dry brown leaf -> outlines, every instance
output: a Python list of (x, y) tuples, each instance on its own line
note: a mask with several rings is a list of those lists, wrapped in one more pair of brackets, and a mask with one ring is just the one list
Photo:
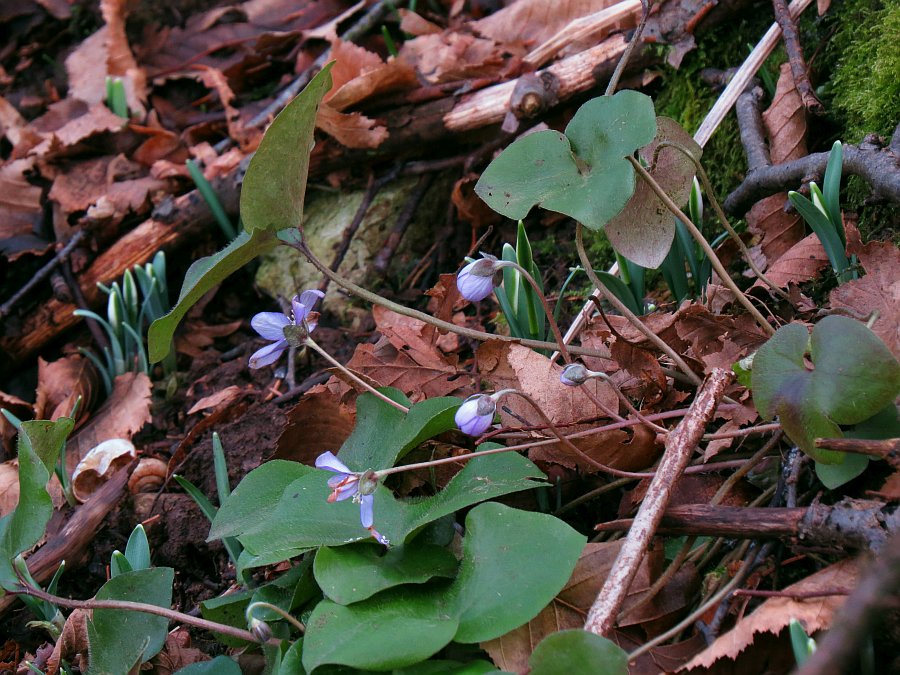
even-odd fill
[(244, 151), (251, 152), (258, 147), (262, 135), (260, 130), (252, 128), (246, 128), (241, 121), (240, 111), (232, 105), (234, 101), (235, 96), (224, 74), (218, 69), (203, 65), (196, 65), (197, 76), (206, 87), (215, 91), (224, 110), (229, 135)]
[(186, 627), (179, 627), (167, 634), (165, 644), (162, 651), (151, 660), (153, 667), (153, 675), (172, 675), (191, 664), (210, 660), (209, 656), (201, 650), (191, 646), (190, 633)]
[[(72, 118), (61, 126), (43, 135), (43, 140), (29, 151), (33, 154), (43, 158), (63, 156), (75, 152), (79, 144), (99, 134), (109, 132), (116, 132), (123, 128), (124, 120), (113, 113), (102, 102), (88, 107), (81, 115)], [(79, 106), (77, 101), (72, 107), (73, 111), (84, 105)]]
[[(777, 634), (787, 627), (791, 619), (797, 619), (809, 635), (827, 628), (831, 625), (835, 613), (846, 600), (845, 596), (837, 595), (798, 600), (785, 597), (769, 598), (751, 614), (739, 620), (733, 629), (718, 638), (710, 646), (687, 663), (679, 672), (702, 667), (709, 667), (721, 659), (734, 660), (763, 633)], [(788, 587), (786, 591), (794, 593), (804, 593), (836, 588), (852, 588), (856, 585), (859, 571), (857, 560), (850, 559), (831, 565)]]
[[(804, 237), (806, 230), (805, 223), (797, 212), (786, 212), (784, 208), (787, 200), (787, 193), (780, 193), (765, 198), (755, 203), (747, 214), (748, 229), (759, 238), (759, 243), (753, 247), (751, 254), (756, 256), (755, 260), (764, 271)], [(755, 285), (762, 285), (758, 280)]]
[(273, 459), (284, 459), (312, 465), (320, 454), (327, 451), (337, 452), (353, 430), (354, 417), (348, 409), (340, 403), (330, 391), (326, 390), (308, 394), (288, 412), (286, 425), (277, 442)]
[(129, 440), (147, 423), (151, 421), (150, 407), (152, 386), (148, 376), (144, 373), (126, 373), (115, 378), (113, 391), (104, 403), (93, 415), (90, 421), (69, 439), (67, 446), (67, 469), (71, 472), (88, 451), (101, 442), (111, 438), (121, 438)]
[[(41, 186), (31, 185), (24, 174), (32, 170), (35, 162), (34, 157), (7, 161), (0, 166), (0, 241), (6, 241), (15, 238), (28, 238), (37, 243), (32, 231), (41, 221), (43, 217), (41, 201)], [(45, 241), (39, 249), (45, 249), (50, 245)], [(0, 252), (6, 253), (9, 249), (4, 247)]]
[[(506, 671), (520, 673), (528, 671), (528, 659), (539, 642), (549, 634), (567, 629), (583, 627), (585, 617), (606, 579), (623, 542), (587, 543), (566, 585), (553, 601), (528, 623), (496, 639), (479, 644), (498, 667)], [(650, 572), (647, 561), (653, 555), (645, 557), (629, 590), (629, 601), (625, 605), (633, 604), (635, 595), (647, 590), (650, 585)]]
[(811, 234), (802, 239), (770, 265), (766, 271), (766, 277), (773, 283), (781, 287), (787, 287), (789, 283), (799, 284), (813, 279), (824, 269), (829, 266), (829, 259), (817, 235)]
[(642, 382), (640, 398), (646, 399), (649, 405), (661, 399), (667, 388), (666, 378), (658, 362), (651, 352), (634, 346), (630, 343), (616, 339), (611, 346), (611, 356), (619, 365), (623, 369)]
[(830, 296), (830, 303), (833, 308), (844, 308), (861, 317), (866, 316), (875, 311), (879, 312), (879, 317), (872, 327), (873, 332), (889, 347), (894, 355), (900, 358), (900, 250), (890, 242), (871, 241), (859, 251), (858, 258), (867, 274), (862, 278), (845, 283), (832, 290)]
[(88, 359), (77, 353), (51, 362), (38, 358), (38, 380), (34, 410), (34, 419), (56, 420), (60, 417), (70, 415), (79, 396), (82, 398), (80, 419), (85, 420), (84, 412), (90, 408), (99, 388), (99, 380), (95, 369)]
[[(621, 429), (599, 431), (572, 441), (583, 453), (595, 461), (607, 466), (624, 471), (640, 471), (652, 466), (662, 453), (663, 447), (656, 442), (656, 432), (642, 425), (626, 431)], [(576, 468), (585, 473), (596, 473), (602, 470), (579, 456), (566, 446), (558, 443), (539, 446), (529, 449), (528, 456), (530, 460), (548, 462), (571, 468)], [(589, 430), (593, 425), (575, 425), (566, 427), (565, 431), (571, 433)]]
[(469, 173), (456, 181), (451, 195), (451, 199), (459, 218), (470, 223), (477, 229), (481, 229), (489, 225), (499, 223), (503, 218), (476, 195), (474, 188), (479, 178), (479, 174)]
[(12, 459), (0, 464), (0, 518), (10, 513), (16, 506), (18, 502), (19, 492), (18, 459)]
[(730, 368), (736, 362), (753, 351), (769, 338), (748, 315), (731, 316), (727, 315), (713, 315), (704, 305), (692, 304), (678, 310), (675, 329), (679, 337), (690, 345), (687, 355), (703, 363), (708, 374), (713, 368)]
[(806, 120), (806, 111), (793, 80), (789, 63), (783, 63), (780, 67), (780, 73), (772, 103), (767, 110), (763, 112), (763, 120), (769, 138), (771, 163), (779, 164), (806, 156), (808, 152), (806, 144), (807, 125)]
[(365, 99), (377, 94), (383, 94), (399, 90), (412, 88), (418, 86), (418, 80), (411, 65), (405, 61), (393, 57), (384, 63), (379, 56), (359, 46), (334, 38), (332, 42), (332, 57), (336, 62), (332, 69), (333, 87), (323, 100), (336, 111), (343, 111)]
[(619, 0), (558, 0), (554, 2), (543, 0), (518, 0), (485, 18), (471, 23), (471, 27), (476, 33), (494, 40), (499, 43), (527, 43), (532, 46), (543, 43), (569, 24), (573, 20), (604, 9), (615, 4)]
[(415, 36), (438, 33), (442, 32), (442, 28), (424, 18), (417, 13), (405, 8), (398, 8), (401, 19), (400, 29), (405, 33)]
[(419, 75), (431, 84), (476, 78), (494, 78), (500, 76), (508, 66), (504, 54), (504, 50), (492, 40), (480, 38), (462, 33), (446, 31), (440, 34), (424, 35), (405, 42), (401, 48), (399, 57), (414, 67)]
[[(33, 412), (32, 405), (16, 396), (9, 394), (0, 390), (0, 408), (8, 410), (14, 415), (24, 421), (32, 418)], [(15, 440), (17, 433), (15, 428), (4, 415), (0, 414), (0, 451), (2, 451), (4, 456), (13, 456), (16, 454), (15, 445)]]
[(0, 95), (0, 139), (5, 138), (9, 141), (12, 146), (16, 146), (21, 139), (22, 130), (26, 125), (26, 121), (16, 108), (3, 97)]
[(61, 661), (64, 660), (70, 664), (81, 662), (82, 665), (86, 665), (88, 661), (89, 644), (87, 630), (87, 621), (90, 616), (89, 610), (75, 609), (66, 619), (61, 636), (57, 641), (52, 654), (47, 663), (47, 675), (56, 675), (59, 671)]
[(195, 403), (186, 414), (191, 415), (198, 412), (206, 410), (214, 410), (233, 404), (248, 394), (247, 390), (236, 385), (231, 385), (202, 398)]
[(347, 114), (339, 112), (327, 104), (323, 104), (319, 109), (316, 121), (316, 126), (348, 148), (361, 149), (375, 149), (388, 138), (388, 132), (386, 126), (379, 126), (377, 122), (357, 112)]
[(185, 324), (184, 330), (175, 336), (175, 347), (178, 352), (196, 358), (200, 356), (213, 345), (215, 339), (230, 335), (240, 328), (243, 322), (239, 320), (223, 324), (209, 324), (199, 319), (188, 319)]

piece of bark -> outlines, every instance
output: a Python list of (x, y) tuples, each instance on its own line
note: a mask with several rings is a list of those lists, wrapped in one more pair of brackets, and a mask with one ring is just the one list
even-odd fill
[[(128, 466), (120, 470), (86, 502), (77, 509), (63, 528), (38, 550), (26, 559), (29, 572), (36, 581), (42, 584), (50, 579), (62, 561), (66, 561), (68, 571), (83, 563), (83, 558), (107, 514), (118, 504), (128, 479), (132, 467)], [(7, 594), (0, 597), (0, 616), (16, 602), (18, 596)]]
[[(715, 536), (752, 539), (784, 539), (794, 541), (800, 549), (836, 552), (851, 550), (879, 550), (890, 535), (900, 529), (900, 510), (885, 506), (882, 502), (851, 499), (847, 498), (832, 506), (814, 504), (808, 507), (784, 508), (762, 508), (715, 506), (700, 504), (674, 507), (665, 511), (657, 534), (664, 535)], [(597, 525), (596, 531), (624, 531), (631, 527), (632, 519), (621, 519)]]

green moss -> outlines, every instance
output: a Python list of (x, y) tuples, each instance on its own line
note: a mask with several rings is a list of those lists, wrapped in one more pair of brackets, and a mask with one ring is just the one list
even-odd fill
[(837, 122), (845, 128), (841, 138), (846, 142), (857, 143), (869, 132), (889, 137), (900, 120), (900, 14), (900, 0), (845, 0), (834, 4), (825, 27), (834, 27), (834, 32), (827, 44), (822, 70), (825, 75), (833, 72), (830, 83), (826, 84), (825, 92)]

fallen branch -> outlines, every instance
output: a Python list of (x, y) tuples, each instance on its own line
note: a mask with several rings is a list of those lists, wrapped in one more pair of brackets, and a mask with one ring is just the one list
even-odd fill
[(684, 471), (714, 412), (733, 376), (731, 372), (716, 367), (698, 391), (697, 395), (687, 414), (666, 439), (666, 449), (627, 537), (615, 560), (604, 585), (590, 609), (584, 629), (599, 635), (608, 635), (611, 631), (647, 548), (659, 525), (675, 485)]
[(900, 469), (900, 438), (877, 440), (845, 438), (819, 438), (814, 441), (817, 448), (824, 448), (844, 452), (877, 456), (885, 460), (895, 469)]
[(782, 31), (782, 36), (788, 58), (794, 84), (804, 106), (808, 112), (818, 115), (824, 113), (824, 107), (815, 94), (809, 80), (806, 63), (800, 44), (796, 23), (788, 8), (787, 0), (773, 0), (773, 4), (776, 20)]
[[(806, 507), (784, 508), (761, 508), (712, 506), (705, 504), (683, 505), (666, 510), (656, 532), (661, 535), (711, 536), (747, 539), (779, 539), (791, 541), (804, 549), (833, 552), (842, 552), (848, 550), (878, 550), (883, 547), (889, 536), (900, 529), (900, 511), (877, 501), (845, 499), (832, 506), (817, 504)], [(595, 528), (598, 532), (626, 531), (632, 528), (636, 519), (622, 519), (599, 524)]]

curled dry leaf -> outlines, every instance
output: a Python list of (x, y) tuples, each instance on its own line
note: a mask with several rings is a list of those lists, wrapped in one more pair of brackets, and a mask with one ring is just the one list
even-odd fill
[(72, 474), (72, 488), (74, 496), (83, 503), (116, 472), (131, 463), (136, 456), (136, 449), (130, 441), (118, 438), (107, 440), (92, 448), (78, 464)]
[(144, 373), (127, 373), (116, 377), (111, 395), (93, 415), (90, 421), (69, 439), (67, 446), (67, 468), (71, 472), (89, 450), (104, 440), (111, 438), (120, 438), (129, 439), (151, 420), (150, 410), (151, 384), (148, 376)]
[(316, 120), (316, 126), (348, 148), (367, 149), (375, 149), (388, 138), (388, 132), (386, 127), (377, 125), (377, 122), (357, 112), (351, 113), (342, 113), (324, 104), (319, 110)]
[(508, 67), (507, 60), (504, 56), (505, 50), (493, 40), (481, 38), (462, 33), (445, 31), (439, 34), (428, 34), (406, 41), (400, 49), (400, 58), (413, 66), (421, 77), (432, 84), (475, 78), (496, 78), (501, 76)]
[(25, 253), (40, 253), (51, 247), (50, 243), (37, 237), (32, 233), (44, 217), (41, 202), (42, 187), (30, 184), (25, 175), (34, 168), (35, 158), (12, 159), (0, 165), (0, 254), (7, 256), (11, 261)]
[(164, 483), (167, 476), (167, 463), (159, 459), (144, 457), (138, 463), (128, 480), (128, 487), (131, 494), (150, 493), (158, 491)]
[(320, 454), (327, 451), (336, 452), (353, 430), (354, 416), (345, 406), (341, 405), (333, 394), (328, 390), (308, 394), (287, 413), (287, 422), (277, 442), (273, 459), (285, 459), (312, 465)]
[(354, 44), (336, 38), (331, 40), (332, 46), (331, 56), (336, 62), (332, 69), (333, 89), (325, 95), (324, 103), (338, 111), (342, 111), (374, 95), (383, 94), (419, 86), (413, 67), (403, 59), (391, 58), (385, 62), (376, 54)]
[(204, 397), (199, 400), (188, 410), (187, 414), (190, 415), (201, 411), (208, 410), (215, 411), (221, 408), (234, 404), (249, 393), (247, 390), (236, 385), (232, 385)]
[(80, 663), (84, 667), (88, 661), (89, 645), (87, 629), (89, 614), (88, 610), (74, 609), (66, 619), (61, 636), (57, 641), (53, 651), (47, 663), (46, 675), (56, 675), (59, 671), (62, 660), (70, 664)]
[[(830, 627), (835, 614), (846, 599), (842, 594), (798, 600), (786, 597), (767, 598), (752, 614), (739, 620), (733, 629), (717, 638), (715, 642), (685, 665), (679, 672), (683, 672), (695, 668), (707, 668), (724, 659), (733, 660), (764, 633), (778, 634), (786, 628), (792, 618), (800, 622), (808, 635)], [(831, 565), (786, 588), (788, 593), (803, 593), (838, 588), (851, 589), (856, 585), (859, 571), (857, 560), (851, 559)]]

